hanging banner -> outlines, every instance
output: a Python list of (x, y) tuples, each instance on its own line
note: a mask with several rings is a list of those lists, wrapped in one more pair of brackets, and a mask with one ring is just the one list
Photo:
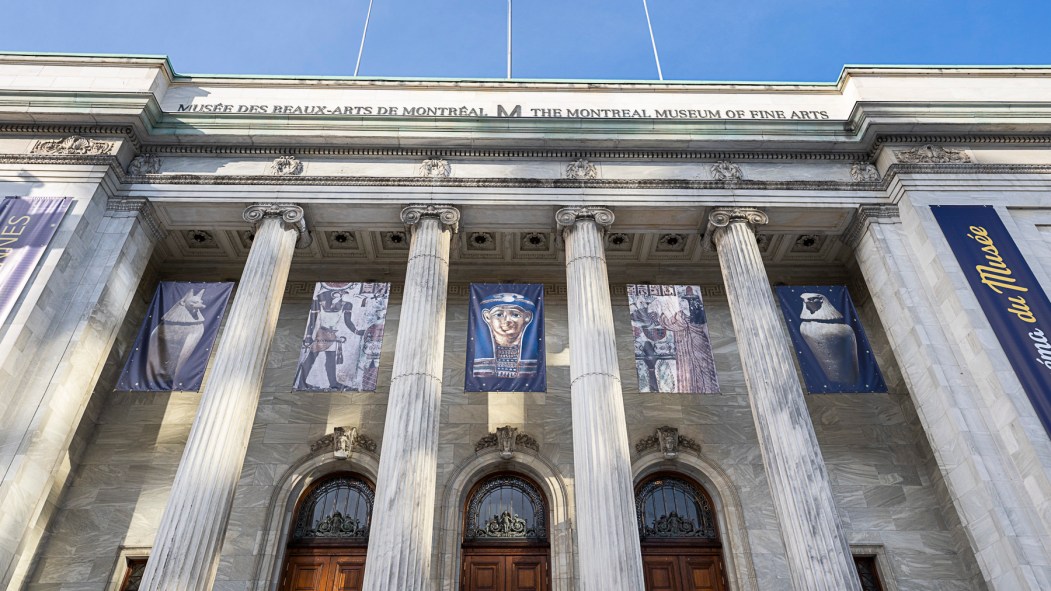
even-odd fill
[(848, 292), (845, 286), (776, 287), (776, 289), (807, 388), (810, 393), (839, 393), (886, 392), (887, 388)]
[(116, 387), (119, 391), (196, 391), (200, 389), (217, 333), (234, 286), (233, 282), (211, 283), (161, 282), (158, 286), (146, 317), (139, 332), (137, 339)]
[(544, 339), (543, 284), (471, 284), (470, 299), (465, 390), (469, 392), (515, 391), (538, 392), (546, 391), (546, 369)]
[(34, 271), (48, 244), (54, 235), (71, 201), (69, 198), (41, 198), (5, 197), (0, 205), (0, 324), (5, 322), (20, 294)]
[(1051, 435), (1051, 303), (995, 210), (992, 206), (932, 206), (933, 212), (978, 301), (1046, 431)]
[(375, 392), (377, 385), (380, 360), (390, 288), (390, 283), (343, 283), (324, 282), (316, 284), (293, 386), (294, 391), (360, 391)]
[(707, 393), (718, 393), (719, 387), (703, 303), (699, 286), (665, 285), (626, 285), (633, 332), (636, 365), (640, 392)]

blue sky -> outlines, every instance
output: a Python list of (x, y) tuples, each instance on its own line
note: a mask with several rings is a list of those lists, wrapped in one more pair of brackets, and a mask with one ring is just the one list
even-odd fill
[[(933, 0), (648, 0), (665, 79), (733, 81), (834, 81), (844, 64), (1051, 64), (1051, 1)], [(166, 2), (110, 0), (0, 0), (0, 13), (6, 16), (0, 51), (167, 54), (178, 73), (350, 76), (353, 72), (368, 0), (170, 0)], [(362, 76), (412, 77), (503, 78), (506, 72), (506, 0), (375, 0), (361, 71)], [(641, 0), (514, 0), (514, 74), (515, 78), (657, 79)]]

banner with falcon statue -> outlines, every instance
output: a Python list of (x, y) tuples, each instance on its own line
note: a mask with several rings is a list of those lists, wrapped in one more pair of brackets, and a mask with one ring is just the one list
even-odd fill
[(886, 392), (887, 388), (848, 292), (846, 286), (784, 286), (775, 288), (809, 393), (863, 393)]

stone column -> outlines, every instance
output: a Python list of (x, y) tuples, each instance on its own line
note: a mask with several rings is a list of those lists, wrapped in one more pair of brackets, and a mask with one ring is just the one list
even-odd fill
[(580, 589), (584, 591), (638, 591), (644, 588), (644, 582), (625, 417), (604, 248), (604, 233), (615, 217), (609, 209), (583, 206), (565, 208), (557, 211), (556, 220), (565, 242), (568, 296), (574, 471)]
[(302, 247), (309, 242), (301, 207), (289, 204), (250, 205), (244, 212), (244, 220), (256, 224), (255, 235), (202, 396), (161, 522), (141, 586), (142, 591), (203, 591), (210, 588), (214, 579), (234, 493), (241, 471), (257, 407), (267, 355), (274, 335), (283, 293), (297, 240)]
[(439, 415), (442, 381), (449, 257), (451, 237), (458, 229), (459, 211), (451, 206), (413, 205), (402, 210), (401, 219), (411, 228), (412, 236), (381, 450), (380, 463), (363, 588), (368, 591), (421, 591), (430, 588), (433, 522), (435, 504)]
[(733, 321), (764, 465), (786, 549), (791, 578), (797, 591), (860, 591), (860, 584), (834, 502), (828, 475), (808, 411), (779, 308), (775, 301), (756, 241), (753, 226), (767, 223), (767, 216), (758, 209), (715, 209), (711, 214), (706, 235), (711, 237), (717, 250)]

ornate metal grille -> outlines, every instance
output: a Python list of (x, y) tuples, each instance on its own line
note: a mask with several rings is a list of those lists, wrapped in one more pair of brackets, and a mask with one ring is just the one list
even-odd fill
[(643, 540), (650, 539), (700, 539), (716, 541), (717, 537), (713, 512), (706, 495), (684, 480), (668, 477), (651, 480), (640, 488), (636, 496), (637, 515), (640, 534)]
[(479, 486), (468, 504), (465, 536), (466, 540), (514, 539), (536, 540), (547, 540), (546, 509), (542, 496), (534, 486), (524, 479), (509, 475), (493, 477)]
[(350, 475), (340, 475), (330, 479), (313, 489), (302, 504), (296, 519), (293, 542), (306, 542), (324, 539), (339, 539), (350, 541), (367, 542), (374, 499), (374, 493), (367, 483)]

